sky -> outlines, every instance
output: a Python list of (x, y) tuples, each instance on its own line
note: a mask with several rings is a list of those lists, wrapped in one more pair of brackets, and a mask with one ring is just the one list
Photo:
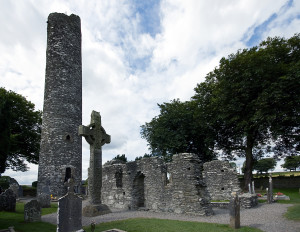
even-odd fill
[[(299, 32), (300, 24), (300, 1), (292, 0), (245, 0), (241, 1), (231, 0), (144, 0), (62, 0), (0, 0), (0, 86), (25, 96), (29, 101), (33, 102), (38, 110), (43, 110), (43, 100), (46, 60), (47, 16), (53, 12), (78, 15), (81, 19), (82, 41), (83, 89), (83, 125), (89, 124), (92, 110), (100, 112), (104, 129), (111, 135), (111, 143), (103, 146), (103, 164), (117, 155), (125, 154), (130, 161), (149, 152), (146, 141), (140, 137), (140, 126), (159, 114), (158, 103), (169, 102), (173, 99), (188, 100), (194, 95), (196, 84), (204, 81), (206, 74), (218, 66), (219, 60), (240, 49), (255, 46), (268, 37), (279, 36), (288, 38)], [(7, 170), (3, 175), (14, 177), (20, 184), (30, 184), (37, 179), (37, 165), (30, 165), (30, 170), (24, 173)], [(87, 179), (87, 170), (89, 163), (89, 146), (83, 139), (83, 179)]]

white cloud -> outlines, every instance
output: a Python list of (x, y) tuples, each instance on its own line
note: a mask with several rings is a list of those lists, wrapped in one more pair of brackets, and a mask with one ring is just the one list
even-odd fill
[[(268, 20), (273, 14), (278, 13), (278, 17), (268, 25), (267, 30), (261, 35), (262, 39), (277, 35), (288, 37), (297, 32), (299, 27), (299, 3), (295, 0), (293, 6), (284, 12), (282, 8), (287, 1), (258, 0), (238, 1), (233, 0), (207, 1), (198, 1), (162, 0), (160, 7), (160, 31), (154, 36), (146, 32), (141, 32), (140, 25), (143, 15), (135, 11), (131, 1), (112, 0), (94, 1), (25, 0), (20, 2), (12, 1), (0, 1), (0, 48), (1, 52), (0, 63), (0, 85), (23, 95), (36, 104), (38, 109), (42, 109), (46, 55), (46, 21), (50, 12), (73, 13), (81, 16), (82, 32), (83, 80), (83, 125), (89, 124), (91, 111), (95, 110), (101, 113), (103, 126), (112, 137), (112, 142), (103, 147), (103, 163), (119, 154), (125, 154), (131, 160), (148, 152), (145, 140), (140, 138), (140, 126), (158, 114), (157, 103), (168, 102), (172, 99), (188, 100), (194, 94), (193, 90), (197, 83), (203, 81), (206, 74), (218, 65), (220, 58), (246, 46), (247, 39), (252, 37), (256, 27)], [(16, 177), (21, 182), (27, 184), (37, 179), (37, 168), (33, 164), (32, 171), (25, 173), (13, 173), (9, 171), (5, 173)], [(86, 178), (89, 158), (89, 146), (83, 139), (83, 177)]]

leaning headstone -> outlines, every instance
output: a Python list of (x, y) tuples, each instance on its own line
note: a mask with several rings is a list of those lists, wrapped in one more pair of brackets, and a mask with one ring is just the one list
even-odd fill
[(74, 182), (72, 178), (71, 177), (68, 181), (69, 186), (68, 187), (68, 193), (64, 196), (60, 198), (58, 204), (57, 225), (57, 232), (67, 232), (82, 231), (82, 200), (81, 198), (74, 194)]
[(15, 212), (16, 208), (16, 196), (12, 189), (8, 189), (0, 195), (0, 211), (2, 211)]
[(24, 209), (24, 218), (25, 222), (32, 222), (41, 221), (41, 206), (37, 200), (31, 200), (31, 201), (25, 204)]
[(273, 186), (272, 177), (270, 174), (269, 179), (269, 187), (267, 191), (267, 200), (268, 204), (271, 204), (273, 201)]
[(83, 215), (89, 217), (110, 213), (111, 212), (107, 205), (101, 203), (102, 174), (102, 146), (111, 142), (111, 137), (107, 134), (105, 130), (101, 124), (101, 117), (99, 112), (92, 111), (91, 118), (91, 123), (87, 126), (79, 125), (79, 135), (84, 136), (86, 140), (90, 145), (90, 165), (88, 171), (88, 183), (89, 203), (83, 210)]
[(229, 205), (230, 215), (230, 227), (236, 229), (240, 228), (240, 203), (238, 195), (236, 192), (233, 192), (230, 201)]
[(40, 204), (42, 208), (50, 208), (51, 206), (51, 199), (50, 194), (42, 193), (38, 195), (38, 201)]

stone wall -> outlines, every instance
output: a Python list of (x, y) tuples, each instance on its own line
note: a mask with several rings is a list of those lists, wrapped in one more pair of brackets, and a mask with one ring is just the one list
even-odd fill
[(231, 194), (233, 192), (241, 193), (240, 185), (237, 173), (235, 169), (230, 166), (229, 162), (225, 161), (215, 160), (213, 161), (204, 163), (203, 168), (203, 178), (207, 186), (208, 191), (212, 200), (230, 200)]
[(68, 178), (72, 176), (75, 182), (75, 186), (81, 186), (82, 172), (82, 140), (78, 133), (78, 126), (82, 124), (82, 72), (81, 49), (81, 25), (80, 18), (73, 14), (69, 16), (58, 13), (53, 13), (48, 16), (47, 37), (46, 70), (44, 100), (41, 140), (41, 146), (39, 159), (38, 182), (38, 195), (42, 192), (56, 196), (61, 196), (67, 193), (67, 188), (64, 186)]
[(102, 202), (112, 208), (133, 209), (146, 209), (154, 211), (158, 211), (189, 214), (196, 215), (210, 215), (213, 213), (209, 202), (209, 197), (201, 173), (202, 163), (196, 155), (187, 153), (174, 155), (172, 163), (166, 163), (161, 159), (156, 157), (144, 158), (138, 161), (123, 163), (116, 161), (107, 162), (103, 167)]
[[(289, 177), (281, 176), (277, 176), (279, 177), (274, 177), (272, 178), (273, 182), (273, 188), (300, 188), (300, 176)], [(269, 177), (262, 177), (260, 178), (254, 178), (255, 188), (261, 188), (265, 189), (269, 187)], [(244, 184), (244, 180), (245, 179), (241, 178), (238, 180), (240, 181), (240, 185), (243, 186)]]

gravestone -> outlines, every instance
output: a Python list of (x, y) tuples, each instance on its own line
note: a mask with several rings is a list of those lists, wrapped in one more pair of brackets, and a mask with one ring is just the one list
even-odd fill
[(76, 195), (74, 193), (74, 181), (71, 177), (68, 181), (68, 193), (64, 196), (59, 199), (58, 204), (57, 225), (57, 232), (67, 232), (82, 231), (82, 199)]
[(238, 194), (235, 192), (233, 192), (230, 201), (229, 205), (230, 215), (230, 227), (236, 229), (240, 228), (240, 203)]
[(272, 177), (270, 174), (269, 179), (269, 187), (267, 191), (267, 200), (268, 204), (274, 203), (273, 202), (273, 184)]
[(110, 143), (111, 139), (110, 135), (107, 134), (104, 129), (101, 125), (101, 117), (99, 112), (92, 111), (91, 116), (91, 123), (87, 126), (79, 125), (79, 135), (84, 136), (86, 140), (90, 145), (90, 165), (88, 171), (88, 185), (89, 201), (90, 205), (87, 205), (83, 210), (83, 215), (89, 217), (109, 213), (111, 212), (108, 207), (101, 202), (102, 175), (102, 145)]
[(32, 222), (41, 221), (41, 206), (37, 200), (31, 200), (31, 201), (25, 204), (24, 209), (24, 218), (25, 222)]
[(51, 197), (50, 195), (45, 193), (40, 193), (42, 194), (39, 194), (37, 198), (38, 198), (38, 202), (39, 202), (42, 208), (50, 208), (51, 206)]
[(0, 211), (2, 211), (15, 212), (16, 208), (16, 196), (14, 192), (10, 189), (8, 189), (0, 195)]
[(23, 197), (23, 189), (21, 185), (19, 185), (18, 194), (19, 198), (22, 197)]
[(9, 189), (11, 189), (14, 193), (16, 196), (17, 199), (19, 196), (19, 184), (15, 183), (11, 183), (13, 184), (10, 184)]

